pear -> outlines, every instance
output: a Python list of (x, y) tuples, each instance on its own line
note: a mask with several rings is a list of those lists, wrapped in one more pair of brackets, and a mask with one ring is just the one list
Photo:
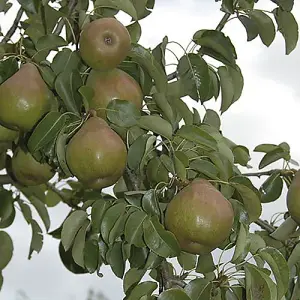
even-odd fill
[(143, 93), (139, 85), (130, 75), (123, 71), (119, 69), (113, 69), (113, 70), (105, 72), (93, 70), (90, 73), (87, 80), (86, 85), (90, 87), (94, 90), (94, 96), (89, 102), (89, 108), (96, 110), (98, 116), (105, 119), (106, 113), (105, 109), (110, 101), (114, 99), (126, 100), (131, 102), (135, 104), (138, 109), (141, 109), (143, 100)]
[(31, 130), (36, 123), (51, 109), (51, 95), (36, 66), (31, 63), (26, 63), (13, 75), (0, 85), (0, 123), (6, 127), (14, 130), (18, 130), (26, 132)]
[(12, 130), (3, 126), (0, 125), (0, 143), (5, 142), (11, 142), (15, 140), (18, 137), (19, 133), (18, 131)]
[(194, 254), (207, 254), (219, 246), (230, 234), (233, 225), (234, 217), (234, 212), (231, 203), (208, 181), (204, 179), (195, 179), (178, 193), (170, 202), (167, 207), (165, 215), (165, 227), (174, 234), (178, 241), (183, 251)]
[(298, 170), (295, 174), (295, 175), (290, 186), (289, 187), (286, 198), (287, 206), (290, 215), (295, 222), (299, 225), (300, 225), (300, 170)]
[(124, 172), (127, 160), (127, 152), (125, 144), (116, 132), (114, 132), (104, 120), (96, 116), (92, 116), (87, 120), (79, 130), (71, 139), (66, 148), (66, 160), (69, 167), (74, 176), (88, 188), (95, 189), (101, 189), (112, 185), (117, 182)]
[(94, 69), (103, 70), (107, 70), (112, 69), (119, 65), (125, 58), (128, 54), (131, 48), (131, 38), (127, 29), (124, 25), (114, 18), (103, 18), (92, 21), (84, 27), (79, 40), (79, 48), (81, 56), (87, 65)]
[(19, 146), (15, 151), (11, 160), (11, 168), (13, 176), (17, 182), (25, 186), (33, 186), (41, 184), (46, 183), (54, 176), (54, 172), (50, 166), (46, 163), (41, 163), (35, 160), (33, 156), (28, 152), (24, 152)]

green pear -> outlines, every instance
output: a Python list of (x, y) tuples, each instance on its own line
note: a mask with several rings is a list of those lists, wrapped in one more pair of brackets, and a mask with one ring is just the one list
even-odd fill
[(205, 254), (209, 253), (220, 245), (230, 234), (233, 225), (234, 217), (234, 212), (231, 203), (208, 181), (204, 179), (195, 179), (187, 186), (180, 191), (170, 202), (167, 207), (165, 217), (165, 222), (166, 228), (174, 234), (178, 241), (183, 251), (194, 254)]
[(41, 76), (36, 66), (31, 63), (26, 63), (13, 75), (0, 85), (0, 123), (4, 126), (14, 130), (18, 130), (26, 132), (31, 130), (34, 126), (51, 108), (51, 94)]
[(126, 100), (131, 102), (135, 104), (138, 109), (141, 109), (143, 100), (143, 94), (141, 89), (139, 85), (130, 75), (123, 71), (119, 69), (113, 69), (113, 70), (105, 72), (93, 70), (90, 73), (87, 80), (86, 85), (90, 87), (94, 90), (94, 96), (89, 102), (89, 107), (94, 110), (96, 110), (98, 116), (105, 119), (106, 113), (105, 109), (110, 101), (114, 99)]
[(5, 127), (0, 125), (0, 142), (11, 142), (15, 140), (19, 135), (19, 132)]
[(286, 200), (288, 210), (293, 220), (299, 225), (300, 225), (300, 170), (298, 170), (295, 175), (289, 188), (287, 193)]
[(92, 21), (84, 27), (80, 37), (79, 48), (81, 56), (87, 65), (94, 69), (103, 70), (108, 70), (117, 67), (127, 56), (131, 48), (131, 38), (127, 29), (124, 25), (114, 18), (103, 18)]
[(54, 172), (51, 167), (46, 163), (41, 163), (35, 160), (33, 156), (28, 152), (24, 152), (19, 146), (15, 151), (11, 160), (11, 168), (13, 176), (17, 182), (25, 186), (33, 186), (42, 184), (47, 182), (54, 176)]
[(66, 148), (66, 160), (69, 168), (73, 175), (88, 188), (97, 189), (101, 189), (115, 184), (122, 175), (126, 166), (127, 158), (127, 152), (125, 144), (116, 132), (114, 132), (104, 120), (96, 116), (92, 116), (87, 120), (79, 130), (71, 139)]

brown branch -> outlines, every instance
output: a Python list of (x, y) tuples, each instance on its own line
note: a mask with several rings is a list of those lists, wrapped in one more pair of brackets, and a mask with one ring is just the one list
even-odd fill
[(261, 172), (245, 173), (241, 174), (244, 176), (249, 176), (247, 177), (254, 176), (255, 176), (259, 178), (262, 176), (269, 176), (273, 174), (275, 172), (279, 172), (281, 176), (288, 177), (294, 174), (297, 170), (293, 169), (288, 170), (284, 169), (274, 169), (270, 170)]
[[(217, 26), (216, 26), (215, 30), (217, 31), (221, 31), (223, 29), (231, 14), (227, 13), (226, 12)], [(167, 80), (170, 81), (176, 78), (177, 77), (177, 73), (176, 71), (168, 75), (167, 76)]]
[(15, 32), (17, 28), (22, 16), (24, 11), (22, 7), (18, 10), (18, 11), (14, 21), (11, 27), (3, 38), (1, 42), (1, 44), (7, 43), (11, 38)]
[[(66, 17), (69, 18), (72, 14), (77, 4), (77, 0), (70, 0), (68, 4), (68, 12)], [(60, 35), (61, 32), (65, 23), (64, 17), (62, 17), (58, 23), (54, 31), (53, 30), (53, 34)]]
[(268, 233), (272, 233), (274, 232), (276, 228), (271, 225), (266, 221), (259, 219), (256, 221), (254, 222), (263, 229), (267, 231)]

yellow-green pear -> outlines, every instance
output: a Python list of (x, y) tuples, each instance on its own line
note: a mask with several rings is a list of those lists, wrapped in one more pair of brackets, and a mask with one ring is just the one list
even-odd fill
[(110, 101), (114, 99), (126, 100), (131, 102), (135, 104), (138, 109), (141, 109), (143, 100), (143, 94), (141, 89), (139, 85), (130, 75), (123, 71), (119, 69), (114, 69), (107, 72), (92, 70), (89, 75), (87, 80), (86, 85), (90, 87), (94, 90), (94, 94), (93, 98), (89, 101), (89, 105), (90, 109), (96, 110), (98, 116), (105, 119), (106, 113), (105, 109)]
[(18, 130), (26, 132), (31, 130), (36, 123), (51, 109), (51, 94), (35, 65), (31, 63), (26, 63), (13, 75), (0, 85), (0, 124), (6, 127), (14, 130)]
[(94, 69), (103, 70), (108, 70), (117, 67), (127, 56), (131, 48), (131, 37), (126, 27), (120, 22), (114, 18), (101, 18), (91, 22), (84, 27), (80, 37), (79, 48), (81, 56), (87, 65)]
[(15, 151), (11, 160), (11, 168), (13, 176), (17, 182), (25, 186), (33, 186), (42, 184), (47, 182), (53, 177), (55, 172), (52, 170), (51, 166), (46, 163), (41, 163), (35, 160), (33, 156), (28, 152), (24, 152), (19, 146)]
[(194, 254), (205, 254), (209, 253), (220, 245), (230, 234), (233, 225), (234, 217), (234, 212), (231, 203), (208, 181), (204, 179), (195, 179), (178, 193), (170, 202), (167, 207), (165, 217), (165, 227), (174, 234), (178, 241), (183, 251)]
[(125, 144), (116, 132), (114, 132), (104, 120), (96, 116), (91, 116), (71, 139), (66, 148), (66, 156), (67, 164), (74, 176), (88, 188), (97, 189), (101, 189), (115, 184), (122, 175), (126, 166), (127, 158), (127, 150)]
[(300, 225), (300, 170), (298, 170), (295, 175), (289, 188), (287, 194), (286, 199), (288, 211), (289, 211), (290, 215), (294, 221)]

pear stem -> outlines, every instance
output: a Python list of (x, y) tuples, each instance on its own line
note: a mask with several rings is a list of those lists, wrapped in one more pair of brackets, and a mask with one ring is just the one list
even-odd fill
[(3, 38), (0, 44), (3, 44), (8, 42), (11, 38), (15, 32), (17, 28), (22, 16), (24, 11), (22, 7), (18, 10), (18, 11), (15, 19), (11, 27)]

